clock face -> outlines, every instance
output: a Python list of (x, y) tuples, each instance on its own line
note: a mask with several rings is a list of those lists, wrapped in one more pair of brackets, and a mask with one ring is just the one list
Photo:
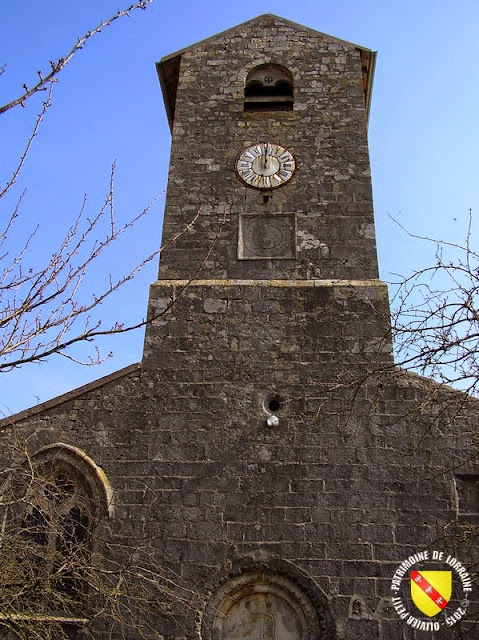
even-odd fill
[(248, 186), (258, 189), (265, 190), (273, 189), (284, 185), (291, 179), (295, 171), (296, 163), (294, 156), (290, 151), (275, 143), (269, 142), (261, 142), (250, 146), (243, 150), (236, 160), (235, 166), (238, 177)]

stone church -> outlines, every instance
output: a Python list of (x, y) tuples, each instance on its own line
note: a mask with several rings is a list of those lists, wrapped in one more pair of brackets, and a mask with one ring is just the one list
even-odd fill
[[(105, 622), (101, 613), (80, 618), (57, 615), (71, 637), (224, 640), (366, 640), (425, 639), (478, 638), (474, 573), (478, 557), (473, 535), (479, 519), (479, 466), (473, 440), (477, 433), (478, 401), (393, 365), (387, 286), (379, 279), (368, 150), (367, 125), (376, 55), (372, 51), (267, 13), (164, 58), (156, 66), (173, 135), (159, 276), (151, 286), (143, 361), (1, 422), (5, 465), (26, 455), (29, 469), (48, 470), (69, 506), (64, 510), (83, 549), (98, 564), (101, 549), (109, 548), (123, 576), (137, 563), (143, 582), (142, 606), (124, 595), (117, 607), (128, 620)], [(446, 606), (424, 614), (406, 570), (415, 565), (433, 583), (431, 569), (452, 576)], [(47, 511), (55, 493), (30, 487), (23, 502), (23, 528), (33, 525), (35, 544), (49, 546)], [(26, 442), (12, 454), (4, 443)], [(462, 565), (444, 565), (444, 558), (456, 558)], [(0, 611), (0, 627), (9, 618)], [(147, 543), (148, 557), (138, 560)], [(165, 603), (154, 594), (159, 586)]]

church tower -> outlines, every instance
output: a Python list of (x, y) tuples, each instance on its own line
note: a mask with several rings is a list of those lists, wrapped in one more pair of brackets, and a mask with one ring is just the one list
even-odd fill
[[(366, 473), (354, 436), (365, 428), (366, 415), (354, 405), (359, 383), (376, 369), (392, 366), (387, 289), (378, 278), (367, 134), (367, 126), (375, 53), (270, 15), (264, 15), (163, 59), (157, 66), (172, 132), (172, 144), (159, 279), (152, 286), (142, 374), (159, 399), (157, 460), (183, 477), (193, 476), (176, 509), (166, 508), (162, 517), (169, 540), (183, 549), (174, 568), (194, 583), (212, 571), (210, 591), (215, 594), (200, 617), (203, 639), (262, 638), (288, 640), (310, 637), (323, 640), (335, 638), (335, 621), (327, 600), (341, 581), (330, 561), (350, 548), (357, 560), (364, 551), (360, 527), (372, 516), (361, 504), (361, 479)], [(344, 485), (353, 486), (354, 512), (345, 512)], [(223, 561), (226, 570), (212, 569)]]
[[(143, 360), (96, 382), (0, 422), (2, 469), (11, 464), (11, 442), (22, 436), (26, 444), (15, 452), (22, 470), (45, 470), (59, 483), (54, 492), (28, 493), (23, 521), (34, 522), (34, 533), (44, 547), (59, 539), (59, 531), (48, 531), (59, 488), (69, 490), (67, 505), (71, 517), (84, 524), (78, 541), (82, 558), (91, 558), (103, 578), (112, 553), (119, 580), (102, 603), (126, 583), (112, 610), (85, 608), (76, 617), (64, 612), (34, 619), (87, 630), (90, 637), (105, 640), (416, 640), (434, 625), (434, 640), (450, 640), (450, 630), (442, 609), (429, 620), (413, 603), (406, 570), (398, 578), (394, 571), (418, 551), (440, 548), (477, 567), (477, 551), (462, 524), (479, 519), (477, 456), (471, 455), (471, 425), (477, 425), (477, 401), (393, 365), (387, 288), (378, 278), (367, 134), (375, 53), (272, 15), (263, 15), (165, 58), (157, 66), (173, 137), (158, 280), (151, 285)], [(459, 611), (466, 598), (454, 573), (449, 611)], [(127, 577), (132, 567), (141, 600), (131, 600)], [(412, 613), (406, 621), (392, 598), (399, 593)], [(89, 580), (85, 593), (99, 606)], [(160, 598), (166, 592), (171, 609)]]
[[(387, 292), (378, 275), (367, 137), (367, 123), (375, 56), (372, 52), (267, 14), (164, 59), (157, 66), (172, 131), (172, 145), (159, 280), (152, 286), (144, 365), (159, 373), (167, 365), (165, 354), (185, 359), (185, 383), (209, 384), (207, 396), (212, 400), (217, 379), (220, 398), (228, 397), (229, 423), (243, 406), (251, 410), (262, 394), (284, 396), (283, 406), (292, 393), (286, 386), (335, 381), (359, 364), (360, 368), (391, 362)], [(263, 414), (253, 412), (244, 419), (262, 422)], [(168, 328), (177, 316), (180, 323), (172, 334)], [(167, 319), (160, 313), (175, 300)]]

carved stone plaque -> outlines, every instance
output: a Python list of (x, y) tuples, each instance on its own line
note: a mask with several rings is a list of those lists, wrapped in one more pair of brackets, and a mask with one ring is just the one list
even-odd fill
[(294, 214), (257, 215), (240, 214), (239, 226), (238, 258), (243, 260), (266, 259), (296, 259), (296, 223)]
[(309, 598), (294, 584), (284, 576), (260, 572), (251, 572), (234, 578), (221, 587), (207, 608), (203, 620), (202, 640), (308, 640), (321, 637), (315, 610)]
[(216, 623), (217, 636), (223, 640), (301, 640), (303, 636), (303, 626), (297, 613), (287, 600), (273, 593), (255, 593), (246, 595), (233, 604), (226, 613), (225, 618), (220, 622), (217, 618)]

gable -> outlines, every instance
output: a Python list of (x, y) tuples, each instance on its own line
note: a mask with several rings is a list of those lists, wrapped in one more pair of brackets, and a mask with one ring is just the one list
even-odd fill
[(364, 47), (342, 40), (271, 14), (263, 14), (253, 19), (164, 57), (156, 64), (157, 72), (162, 90), (165, 107), (171, 129), (173, 123), (175, 111), (180, 68), (182, 56), (186, 53), (199, 52), (207, 46), (213, 44), (218, 46), (227, 42), (233, 37), (241, 33), (245, 37), (253, 37), (256, 32), (265, 27), (273, 29), (288, 29), (291, 34), (295, 33), (304, 37), (316, 38), (322, 42), (339, 45), (352, 49), (357, 49), (360, 53), (364, 96), (366, 109), (366, 113), (369, 114), (376, 57), (376, 53)]

